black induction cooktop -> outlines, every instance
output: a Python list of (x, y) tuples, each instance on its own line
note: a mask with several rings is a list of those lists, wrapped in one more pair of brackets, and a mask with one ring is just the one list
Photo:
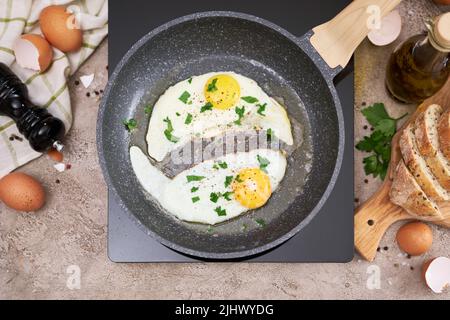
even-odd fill
[[(125, 1), (110, 1), (109, 26), (109, 70), (113, 70), (122, 57), (134, 43), (147, 33), (162, 24), (180, 16), (198, 12), (215, 10), (236, 11), (259, 16), (281, 26), (295, 35), (301, 36), (313, 27), (330, 19), (352, 1), (348, 0), (318, 0), (312, 1), (278, 0), (228, 0), (224, 1), (194, 0), (187, 1), (179, 0), (150, 1), (140, 0), (129, 0)], [(295, 236), (280, 246), (262, 254), (241, 260), (257, 262), (349, 262), (353, 257), (354, 252), (353, 231), (353, 180), (353, 62), (349, 66), (336, 80), (338, 93), (340, 97), (345, 120), (346, 140), (343, 163), (338, 179), (332, 193), (321, 210), (308, 225)], [(108, 201), (108, 255), (113, 262), (193, 262), (202, 260), (182, 254), (166, 247), (145, 233), (138, 225), (134, 218), (123, 212), (110, 194)]]

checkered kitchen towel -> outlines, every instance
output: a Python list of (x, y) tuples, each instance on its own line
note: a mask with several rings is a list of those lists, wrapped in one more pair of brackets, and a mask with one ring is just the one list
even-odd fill
[[(108, 33), (108, 0), (0, 0), (0, 61), (10, 66), (11, 68), (28, 87), (31, 101), (37, 105), (47, 108), (54, 115), (64, 122), (67, 130), (71, 127), (72, 116), (69, 92), (67, 86), (67, 77), (75, 72), (78, 68), (91, 54)], [(70, 5), (70, 9), (77, 13), (77, 17), (84, 32), (82, 48), (77, 52), (65, 54), (54, 48), (53, 64), (45, 73), (41, 74), (22, 68), (15, 63), (14, 53), (11, 49), (14, 42), (22, 33), (40, 33), (38, 18), (42, 9), (53, 4)], [(21, 136), (12, 120), (7, 117), (0, 116), (0, 178), (20, 166), (42, 155), (34, 151), (25, 140), (22, 142), (8, 139), (13, 135)]]

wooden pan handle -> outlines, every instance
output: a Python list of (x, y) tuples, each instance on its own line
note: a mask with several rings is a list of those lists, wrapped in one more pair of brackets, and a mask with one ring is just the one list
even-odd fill
[(391, 185), (391, 181), (386, 181), (376, 194), (375, 194), (366, 202), (358, 208), (354, 219), (355, 225), (355, 247), (362, 257), (369, 261), (373, 261), (377, 252), (377, 249), (382, 238), (387, 229), (394, 223), (401, 220), (414, 219), (409, 215), (400, 207), (392, 203), (389, 199), (389, 192)]
[(349, 61), (354, 51), (367, 35), (371, 29), (368, 28), (374, 28), (374, 24), (396, 7), (402, 0), (355, 0), (333, 19), (313, 29), (314, 34), (310, 40), (312, 45), (321, 56), (331, 69), (338, 66), (345, 67)]

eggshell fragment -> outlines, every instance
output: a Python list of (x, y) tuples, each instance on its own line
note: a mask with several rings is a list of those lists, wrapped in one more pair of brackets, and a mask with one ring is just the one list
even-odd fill
[(66, 165), (63, 163), (58, 163), (54, 165), (54, 168), (59, 172), (64, 172), (66, 168)]
[(31, 69), (36, 71), (43, 72), (47, 70), (51, 63), (53, 58), (53, 51), (49, 43), (42, 36), (35, 34), (25, 34), (20, 37), (15, 41), (13, 45), (13, 49), (17, 62), (21, 67)]
[(439, 257), (428, 261), (424, 264), (422, 270), (424, 279), (427, 285), (433, 292), (437, 293), (441, 293), (450, 286), (450, 259), (446, 257)]
[(68, 12), (64, 6), (56, 5), (45, 7), (41, 12), (39, 20), (41, 29), (45, 37), (50, 43), (52, 45), (63, 52), (71, 52), (79, 50), (82, 44), (82, 32), (75, 18), (75, 15), (70, 12)]
[(432, 231), (429, 226), (424, 223), (420, 222), (412, 222), (404, 225), (398, 230), (396, 238), (399, 246), (403, 251), (413, 256), (421, 255), (428, 251), (432, 245), (433, 239)]
[(19, 172), (15, 172), (7, 175), (0, 180), (0, 200), (9, 207), (18, 211), (30, 212), (39, 210), (45, 203), (46, 198), (44, 189), (40, 183), (34, 178), (26, 174)]
[(88, 88), (90, 86), (94, 79), (94, 74), (89, 74), (91, 75), (85, 75), (80, 77), (80, 80), (85, 88)]
[(401, 32), (402, 24), (401, 16), (397, 10), (392, 10), (389, 14), (382, 18), (381, 23), (381, 27), (378, 29), (374, 29), (369, 32), (368, 38), (374, 45), (379, 46), (384, 46), (389, 44), (395, 41), (399, 36)]

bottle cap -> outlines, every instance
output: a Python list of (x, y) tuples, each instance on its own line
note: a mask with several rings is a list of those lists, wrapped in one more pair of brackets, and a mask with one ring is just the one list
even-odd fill
[(430, 40), (431, 44), (437, 49), (444, 52), (450, 52), (450, 12), (449, 12), (439, 16), (433, 21), (427, 25), (429, 30)]
[(442, 15), (438, 17), (435, 23), (435, 38), (439, 45), (445, 48), (450, 49), (450, 12), (447, 13)]

